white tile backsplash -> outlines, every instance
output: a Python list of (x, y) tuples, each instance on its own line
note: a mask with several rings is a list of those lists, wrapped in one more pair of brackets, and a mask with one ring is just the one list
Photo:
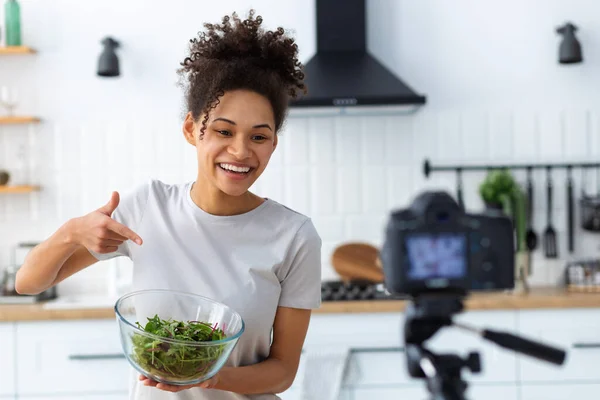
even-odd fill
[[(427, 180), (423, 175), (422, 162), (426, 156), (435, 164), (497, 162), (576, 161), (598, 159), (600, 149), (590, 146), (599, 142), (598, 113), (590, 110), (563, 110), (559, 113), (539, 112), (440, 113), (424, 110), (412, 116), (387, 116), (293, 118), (289, 120), (272, 163), (253, 188), (258, 194), (270, 197), (314, 218), (323, 239), (324, 280), (337, 277), (330, 264), (331, 252), (344, 241), (364, 241), (378, 246), (382, 244), (384, 227), (390, 210), (407, 205), (419, 191), (427, 189), (444, 189), (455, 195), (456, 176), (450, 172), (435, 172)], [(171, 183), (194, 178), (197, 163), (194, 148), (185, 142), (180, 130), (173, 124), (148, 124), (113, 121), (107, 124), (42, 126), (49, 148), (38, 153), (37, 165), (43, 166), (41, 173), (43, 192), (0, 197), (0, 218), (3, 228), (0, 233), (1, 264), (9, 263), (11, 247), (19, 241), (43, 239), (69, 218), (82, 215), (105, 204), (112, 190), (124, 191), (152, 176)], [(565, 170), (553, 171), (554, 190), (553, 221), (558, 232), (561, 260), (546, 263), (542, 255), (536, 254), (539, 264), (533, 283), (552, 283), (560, 274), (564, 261), (572, 257), (598, 256), (593, 236), (580, 231), (576, 255), (567, 255), (565, 241)], [(95, 268), (60, 286), (64, 292), (88, 286), (93, 290), (104, 290), (107, 281), (102, 268)], [(534, 175), (536, 185), (534, 222), (540, 235), (546, 223), (545, 170), (536, 170)], [(463, 177), (464, 198), (470, 212), (482, 209), (477, 187), (486, 174), (482, 172), (464, 172)], [(3, 144), (12, 148), (12, 142), (22, 143), (22, 135), (3, 135)], [(596, 172), (591, 170), (586, 176), (589, 191), (596, 191)], [(581, 190), (581, 172), (577, 169), (574, 174), (577, 196)], [(525, 183), (525, 173), (520, 171), (515, 174), (521, 182)], [(36, 131), (23, 134), (37, 136)]]

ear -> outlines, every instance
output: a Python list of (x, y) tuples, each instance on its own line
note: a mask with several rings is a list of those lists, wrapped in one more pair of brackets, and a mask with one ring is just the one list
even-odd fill
[(278, 143), (278, 139), (279, 135), (277, 132), (274, 136), (273, 146), (273, 150), (274, 152), (277, 147)]
[(186, 140), (190, 145), (196, 146), (196, 141), (197, 139), (195, 134), (196, 128), (196, 123), (191, 112), (188, 112), (184, 121), (182, 129)]

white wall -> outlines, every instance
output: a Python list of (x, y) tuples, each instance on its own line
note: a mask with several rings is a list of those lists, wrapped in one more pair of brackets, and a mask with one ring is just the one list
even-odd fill
[[(598, 159), (600, 152), (599, 74), (593, 74), (600, 62), (600, 5), (592, 0), (560, 1), (371, 0), (369, 4), (369, 45), (373, 53), (415, 89), (428, 96), (428, 104), (414, 116), (306, 118), (291, 118), (282, 137), (282, 144), (267, 171), (254, 188), (260, 194), (273, 198), (313, 217), (324, 240), (324, 279), (336, 278), (328, 260), (334, 247), (345, 241), (362, 240), (381, 245), (383, 225), (391, 208), (405, 205), (420, 190), (430, 187), (454, 188), (454, 175), (440, 173), (425, 181), (421, 163), (426, 156), (436, 163), (524, 162)], [(294, 29), (304, 62), (314, 53), (314, 2), (305, 0), (285, 1), (222, 1), (217, 3), (174, 0), (167, 2), (133, 0), (53, 1), (22, 0), (24, 41), (40, 51), (36, 56), (1, 58), (0, 83), (18, 87), (21, 96), (20, 113), (40, 115), (45, 121), (37, 127), (0, 127), (0, 167), (13, 167), (19, 150), (25, 151), (25, 161), (32, 167), (31, 180), (44, 186), (41, 194), (0, 196), (0, 268), (11, 261), (11, 248), (19, 241), (42, 240), (67, 219), (90, 211), (107, 202), (111, 190), (123, 190), (152, 176), (171, 183), (195, 178), (195, 152), (182, 138), (181, 127), (182, 100), (175, 73), (190, 38), (201, 28), (201, 21), (217, 21), (226, 13), (255, 7), (271, 29), (281, 25)], [(564, 217), (564, 172), (556, 172), (555, 219), (559, 232), (562, 259), (550, 264), (539, 254), (533, 283), (544, 284), (556, 282), (566, 258), (598, 256), (597, 237), (578, 232), (576, 255), (565, 254)], [(558, 36), (554, 29), (568, 19), (578, 25), (586, 63), (569, 67), (557, 65)], [(122, 78), (106, 81), (94, 75), (101, 39), (108, 33), (121, 41)], [(62, 293), (106, 290), (107, 263), (102, 263), (59, 285)], [(465, 177), (467, 206), (473, 211), (481, 208), (476, 188), (483, 174), (470, 174)], [(535, 221), (539, 232), (543, 227), (545, 213), (542, 182), (538, 180)]]

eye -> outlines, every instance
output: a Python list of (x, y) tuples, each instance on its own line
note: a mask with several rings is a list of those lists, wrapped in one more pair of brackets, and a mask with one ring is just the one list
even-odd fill
[(225, 136), (231, 136), (231, 132), (230, 132), (226, 130), (218, 130), (217, 132), (222, 135)]
[(255, 135), (254, 137), (253, 135), (253, 140), (262, 141), (266, 140), (268, 138), (262, 135)]

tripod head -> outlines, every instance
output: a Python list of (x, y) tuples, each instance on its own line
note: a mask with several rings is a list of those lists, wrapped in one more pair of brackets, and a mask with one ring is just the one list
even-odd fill
[(477, 333), (483, 338), (491, 341), (503, 347), (552, 363), (559, 365), (563, 364), (566, 355), (564, 351), (544, 344), (510, 334), (487, 329), (479, 330), (453, 321), (453, 316), (463, 311), (464, 307), (464, 295), (453, 293), (434, 293), (420, 296), (409, 302), (405, 310), (404, 335), (407, 369), (412, 377), (426, 380), (426, 387), (433, 400), (464, 400), (468, 385), (462, 378), (462, 371), (465, 367), (475, 374), (481, 372), (481, 360), (478, 352), (473, 352), (464, 358), (454, 354), (436, 354), (425, 346), (425, 342), (436, 334), (442, 327), (453, 326)]

